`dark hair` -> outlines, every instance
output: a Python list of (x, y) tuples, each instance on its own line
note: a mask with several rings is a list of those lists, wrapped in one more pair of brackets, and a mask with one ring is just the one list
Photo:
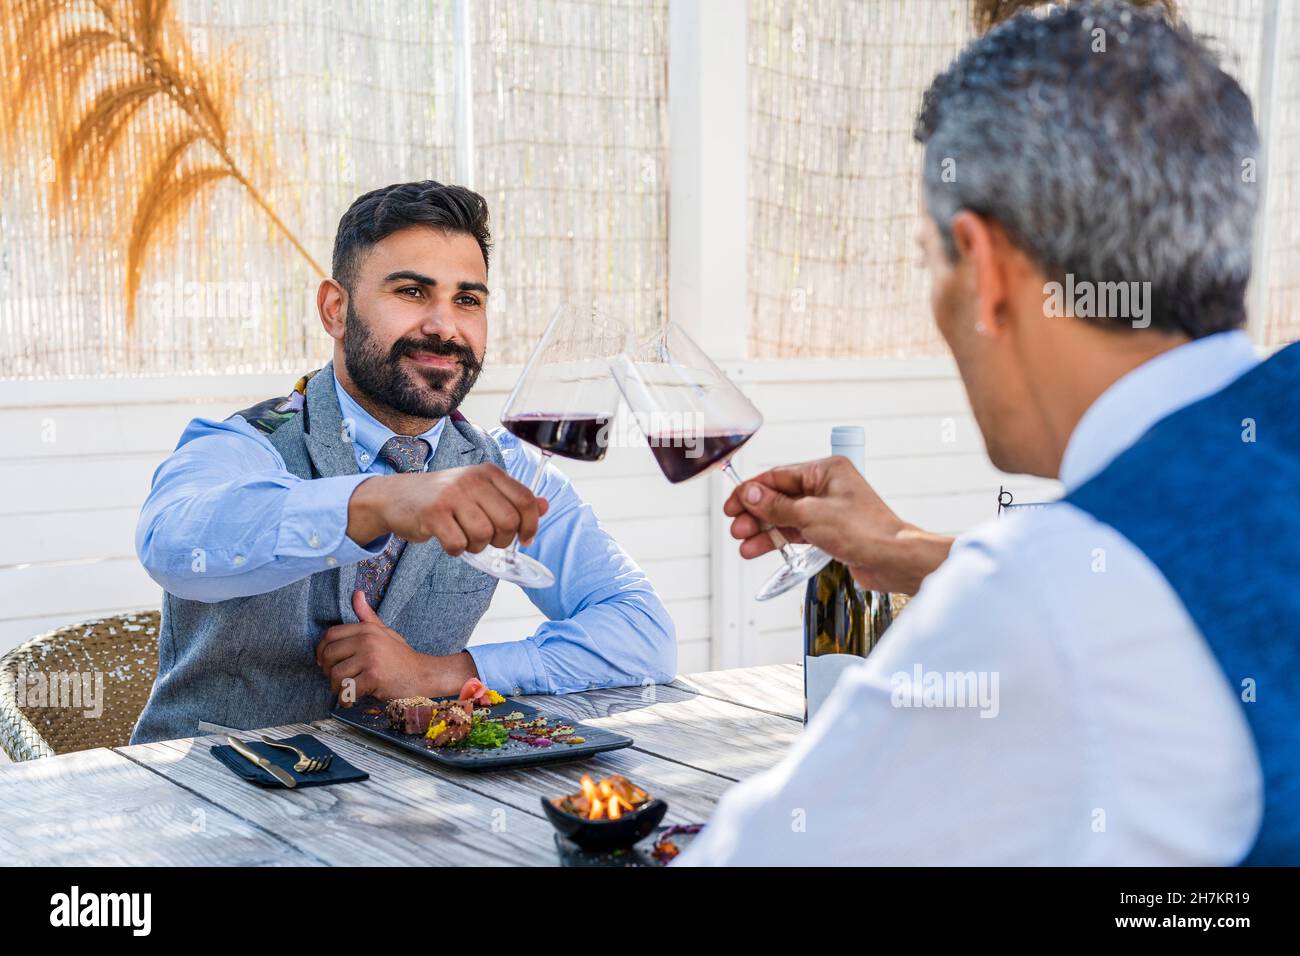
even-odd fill
[[(956, 257), (949, 222), (960, 209), (997, 221), (1053, 281), (1087, 282), (1092, 287), (1148, 283), (1148, 325), (1197, 337), (1242, 326), (1258, 192), (1259, 141), (1248, 96), (1184, 26), (1170, 25), (1160, 8), (1141, 9), (1122, 3), (1079, 3), (1018, 13), (966, 47), (925, 93), (914, 135), (924, 145), (924, 197), (950, 257)], [(1125, 326), (1118, 315), (1095, 315), (1096, 320), (1111, 327)]]
[(464, 187), (427, 181), (395, 184), (370, 191), (357, 198), (340, 219), (333, 248), (332, 263), (333, 278), (351, 292), (360, 259), (364, 253), (388, 235), (408, 227), (421, 226), (473, 236), (480, 248), (487, 269), (491, 241), (487, 203), (482, 196)]

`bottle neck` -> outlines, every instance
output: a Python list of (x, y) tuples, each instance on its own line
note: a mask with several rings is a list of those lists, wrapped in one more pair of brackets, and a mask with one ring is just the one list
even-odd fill
[(865, 450), (864, 445), (859, 443), (851, 444), (844, 444), (832, 443), (831, 452), (833, 456), (841, 455), (849, 459), (860, 474), (865, 473)]

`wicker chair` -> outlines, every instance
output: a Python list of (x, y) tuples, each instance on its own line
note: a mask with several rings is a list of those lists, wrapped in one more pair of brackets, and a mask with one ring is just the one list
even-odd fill
[[(126, 745), (157, 675), (159, 611), (143, 611), (59, 628), (22, 644), (0, 658), (0, 747), (14, 762), (93, 748)], [(92, 675), (91, 695), (102, 686), (102, 712), (98, 717), (85, 713), (93, 707), (92, 701), (81, 700), (81, 706), (66, 706), (70, 685), (62, 689), (64, 706), (38, 706), (60, 693), (50, 675)], [(45, 681), (45, 701), (36, 696), (38, 681)], [(19, 686), (19, 673), (25, 674), (27, 686)]]

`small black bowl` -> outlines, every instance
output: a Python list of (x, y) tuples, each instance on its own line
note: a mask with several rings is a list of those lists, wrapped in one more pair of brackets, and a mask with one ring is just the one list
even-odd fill
[(660, 799), (652, 799), (635, 810), (626, 813), (618, 819), (587, 820), (559, 809), (547, 798), (542, 798), (541, 802), (546, 815), (558, 832), (578, 845), (581, 849), (596, 852), (604, 852), (630, 847), (651, 833), (663, 819), (668, 809), (667, 803)]

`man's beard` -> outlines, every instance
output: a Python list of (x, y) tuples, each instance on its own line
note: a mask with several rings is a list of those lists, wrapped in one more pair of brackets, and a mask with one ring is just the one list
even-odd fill
[[(482, 363), (467, 346), (435, 337), (428, 339), (398, 339), (388, 351), (375, 341), (366, 322), (360, 320), (349, 300), (343, 342), (347, 372), (359, 390), (372, 400), (402, 415), (427, 419), (443, 418), (456, 410), (473, 386), (482, 368)], [(455, 369), (419, 368), (402, 361), (403, 357), (418, 350), (459, 359), (460, 367)]]

